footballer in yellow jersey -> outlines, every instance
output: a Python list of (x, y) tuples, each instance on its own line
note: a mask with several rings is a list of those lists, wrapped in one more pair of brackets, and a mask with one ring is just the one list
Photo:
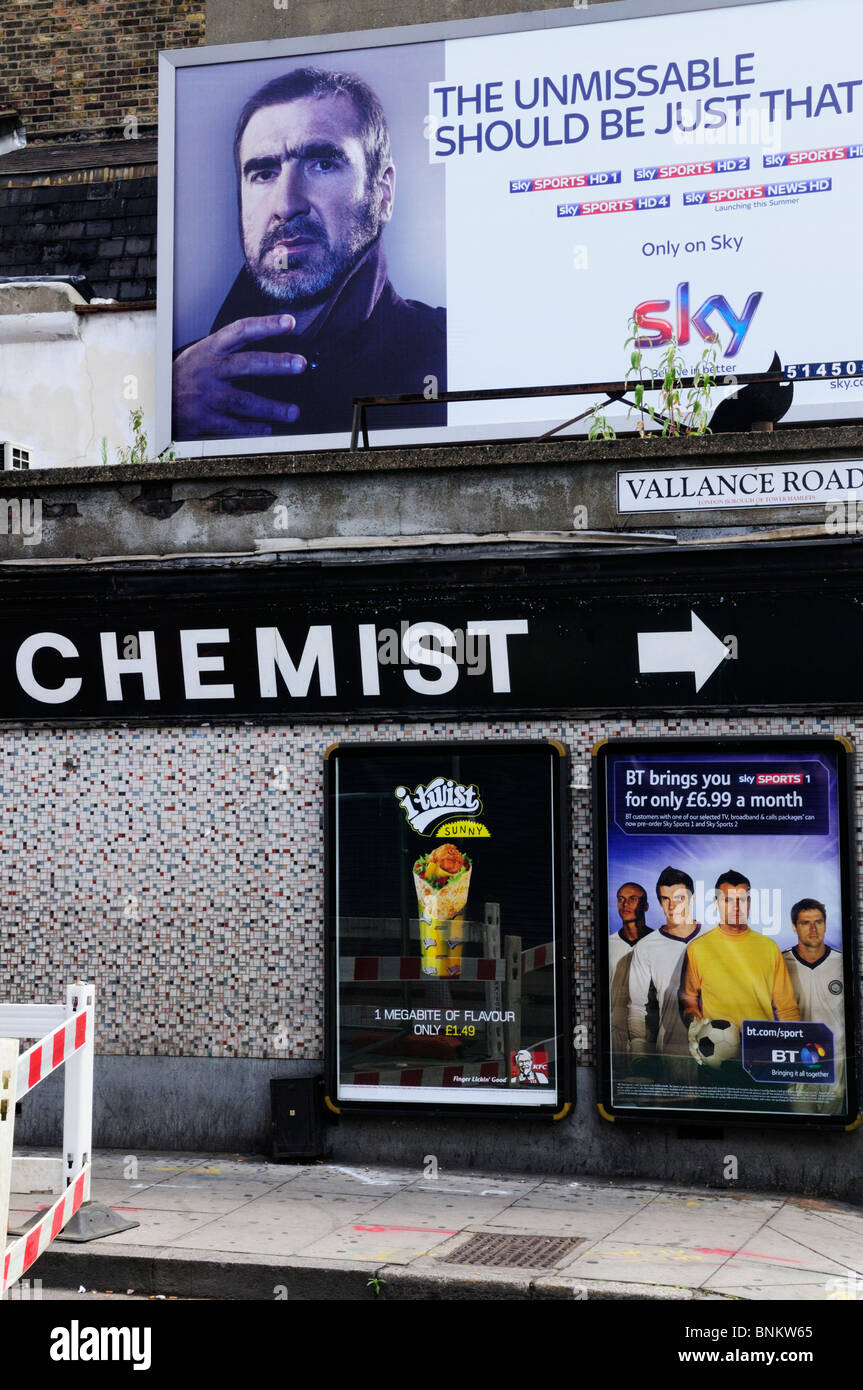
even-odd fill
[(718, 878), (715, 889), (719, 920), (718, 928), (688, 945), (680, 999), (681, 1013), (690, 1030), (691, 1048), (696, 1056), (694, 1031), (698, 1022), (704, 1018), (729, 1020), (740, 1029), (743, 1019), (799, 1020), (800, 1012), (785, 962), (775, 942), (748, 927), (751, 882), (742, 875), (730, 869)]

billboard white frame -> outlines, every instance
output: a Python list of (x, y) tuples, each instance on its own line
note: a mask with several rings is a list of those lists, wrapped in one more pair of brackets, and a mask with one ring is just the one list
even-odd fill
[[(582, 25), (606, 24), (644, 18), (787, 3), (787, 0), (609, 0), (609, 2), (485, 18), (433, 23), (162, 52), (159, 56), (158, 227), (157, 328), (156, 382), (157, 395), (155, 452), (161, 453), (171, 444), (171, 394), (174, 304), (175, 137), (177, 73), (189, 67), (318, 55), (356, 49), (373, 49)], [(242, 439), (198, 440), (178, 443), (175, 447), (178, 457), (216, 457), (294, 452), (289, 438), (279, 437), (267, 441)], [(529, 421), (525, 434), (539, 434), (547, 426), (541, 421)], [(494, 437), (479, 430), (477, 438)], [(462, 429), (457, 438), (467, 437)]]

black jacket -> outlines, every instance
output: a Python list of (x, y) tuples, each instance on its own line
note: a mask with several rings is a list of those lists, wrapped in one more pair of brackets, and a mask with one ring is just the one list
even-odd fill
[[(305, 372), (283, 378), (236, 377), (236, 385), (264, 396), (296, 403), (301, 413), (296, 423), (273, 425), (273, 433), (283, 436), (350, 431), (353, 397), (431, 392), (435, 378), (438, 392), (446, 389), (446, 310), (400, 298), (387, 277), (382, 246), (377, 242), (369, 248), (332, 300), (328, 301), (303, 334), (290, 333), (252, 345), (249, 350), (290, 351), (308, 358)], [(211, 333), (241, 318), (285, 312), (287, 307), (262, 293), (245, 265), (238, 275), (213, 324)], [(372, 408), (368, 413), (369, 430), (434, 426), (446, 424), (446, 404)]]

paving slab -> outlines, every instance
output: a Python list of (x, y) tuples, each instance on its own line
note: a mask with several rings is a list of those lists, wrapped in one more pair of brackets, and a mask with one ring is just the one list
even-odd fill
[(703, 1248), (701, 1253), (726, 1254), (729, 1260), (729, 1267), (746, 1268), (760, 1268), (771, 1270), (779, 1279), (787, 1273), (792, 1280), (807, 1271), (829, 1275), (845, 1275), (853, 1272), (840, 1262), (812, 1250), (798, 1241), (777, 1231), (769, 1226), (764, 1226), (750, 1241), (736, 1250), (721, 1247)]
[(526, 1231), (539, 1235), (579, 1237), (594, 1240), (611, 1235), (626, 1223), (626, 1215), (618, 1211), (604, 1212), (596, 1208), (581, 1210), (572, 1207), (544, 1208), (527, 1208), (517, 1202), (489, 1220), (477, 1220), (472, 1226), (485, 1226), (496, 1231), (514, 1233)]
[(825, 1290), (825, 1285), (817, 1283), (790, 1283), (782, 1281), (763, 1283), (750, 1283), (742, 1282), (727, 1289), (713, 1280), (708, 1280), (708, 1287), (718, 1293), (732, 1293), (736, 1298), (749, 1301), (784, 1302), (826, 1301), (830, 1296)]
[(489, 1222), (508, 1209), (514, 1199), (509, 1196), (478, 1196), (460, 1195), (447, 1192), (432, 1193), (424, 1190), (406, 1189), (397, 1194), (383, 1199), (376, 1208), (376, 1220), (380, 1225), (395, 1226), (447, 1227), (460, 1229), (478, 1220)]
[(635, 1246), (628, 1242), (613, 1240), (603, 1240), (561, 1266), (561, 1272), (575, 1279), (606, 1279), (622, 1282), (650, 1283), (667, 1286), (700, 1287), (725, 1264), (725, 1257), (703, 1255), (693, 1249), (668, 1245), (649, 1245)]
[(633, 1214), (654, 1201), (662, 1190), (606, 1188), (595, 1184), (570, 1182), (565, 1185), (546, 1180), (542, 1182), (532, 1191), (519, 1198), (519, 1204), (529, 1208), (543, 1208), (547, 1209), (572, 1208), (586, 1211), (596, 1206), (604, 1211), (615, 1211), (627, 1215)]
[(820, 1213), (800, 1209), (786, 1204), (769, 1222), (770, 1229), (789, 1236), (815, 1255), (826, 1256), (859, 1273), (863, 1273), (863, 1218), (857, 1234), (851, 1229), (839, 1224)]
[(401, 1229), (383, 1226), (379, 1227), (357, 1223), (350, 1228), (343, 1228), (305, 1248), (303, 1253), (308, 1258), (319, 1256), (336, 1259), (349, 1259), (360, 1260), (374, 1266), (387, 1262), (395, 1264), (411, 1264), (452, 1239), (453, 1229), (425, 1228)]
[(778, 1210), (782, 1203), (770, 1202), (753, 1202), (743, 1205), (726, 1198), (709, 1196), (704, 1198), (660, 1193), (645, 1207), (631, 1216), (617, 1228), (617, 1238), (635, 1243), (671, 1243), (684, 1246), (706, 1246), (720, 1244), (731, 1249), (738, 1249), (758, 1232)]
[[(274, 1189), (266, 1184), (239, 1184), (219, 1185), (212, 1188), (199, 1178), (187, 1184), (175, 1183), (159, 1183), (133, 1193), (127, 1191), (124, 1195), (123, 1205), (134, 1206), (140, 1210), (152, 1209), (186, 1211), (208, 1210), (214, 1215), (222, 1213), (226, 1215), (241, 1209), (257, 1198), (271, 1194)], [(94, 1192), (92, 1200), (106, 1200)]]
[[(162, 1157), (133, 1154), (120, 1154), (114, 1151), (95, 1151), (92, 1160), (94, 1177), (100, 1177), (126, 1180), (131, 1172), (139, 1180), (157, 1181), (167, 1176), (201, 1166), (201, 1154), (172, 1154)], [(217, 1168), (214, 1160), (207, 1165), (215, 1172)], [(28, 1150), (19, 1150), (23, 1153), (32, 1152)]]
[[(303, 1166), (292, 1174), (292, 1186), (298, 1190), (365, 1194), (380, 1191), (385, 1195), (413, 1185), (417, 1180), (417, 1168), (410, 1169), (365, 1167), (345, 1165), (320, 1165)], [(291, 1173), (290, 1168), (285, 1168), (286, 1173)]]
[(275, 1257), (287, 1257), (305, 1252), (308, 1247), (339, 1228), (363, 1222), (377, 1205), (374, 1199), (360, 1199), (334, 1194), (328, 1201), (320, 1203), (295, 1199), (277, 1214), (271, 1206), (256, 1215), (251, 1212), (251, 1203), (238, 1211), (223, 1215), (182, 1241), (184, 1251), (204, 1250), (212, 1252), (253, 1254), (260, 1253)]
[(416, 1178), (406, 1189), (410, 1191), (428, 1192), (433, 1195), (445, 1192), (453, 1195), (503, 1197), (520, 1200), (542, 1185), (539, 1178), (514, 1178), (505, 1175), (480, 1177), (457, 1174), (441, 1174), (436, 1178)]

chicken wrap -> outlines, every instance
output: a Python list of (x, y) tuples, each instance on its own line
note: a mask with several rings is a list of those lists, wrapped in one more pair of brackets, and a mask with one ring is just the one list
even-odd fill
[(461, 971), (461, 959), (464, 936), (463, 914), (467, 902), (472, 866), (470, 859), (463, 855), (455, 845), (447, 843), (419, 858), (412, 867), (418, 903), (423, 975), (441, 978), (458, 978)]

